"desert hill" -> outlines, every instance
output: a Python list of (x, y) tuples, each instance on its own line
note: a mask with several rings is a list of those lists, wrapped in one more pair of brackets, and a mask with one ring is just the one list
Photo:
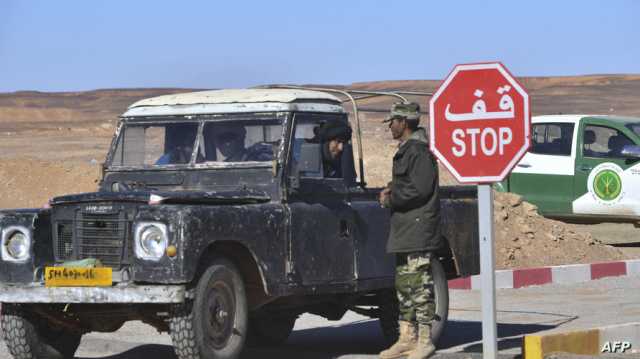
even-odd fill
[[(167, 89), (152, 88), (148, 89), (111, 89), (75, 92), (50, 93), (31, 91), (0, 93), (0, 132), (19, 131), (31, 129), (37, 130), (69, 126), (93, 126), (113, 122), (130, 104), (140, 99), (167, 94), (192, 91), (197, 89), (165, 88)], [(590, 113), (640, 116), (640, 75), (591, 75), (572, 77), (523, 77), (518, 79), (532, 95), (532, 107), (534, 115), (565, 113)], [(441, 82), (437, 80), (404, 80), (355, 83), (344, 87), (361, 90), (387, 90), (394, 89), (433, 92)], [(367, 105), (389, 108), (390, 99), (374, 99), (362, 102)], [(425, 105), (426, 99), (415, 98)]]

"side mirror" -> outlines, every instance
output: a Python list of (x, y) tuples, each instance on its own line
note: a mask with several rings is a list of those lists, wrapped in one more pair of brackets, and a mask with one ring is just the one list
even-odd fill
[(636, 145), (625, 145), (621, 151), (621, 155), (626, 158), (633, 159), (640, 159), (640, 146)]
[(291, 176), (289, 178), (289, 188), (295, 191), (300, 188), (300, 177), (322, 177), (321, 146), (319, 143), (301, 143), (298, 156), (294, 156)]
[(302, 143), (300, 150), (300, 155), (297, 168), (299, 173), (304, 176), (304, 175), (308, 174), (315, 177), (321, 172), (321, 145), (317, 143)]

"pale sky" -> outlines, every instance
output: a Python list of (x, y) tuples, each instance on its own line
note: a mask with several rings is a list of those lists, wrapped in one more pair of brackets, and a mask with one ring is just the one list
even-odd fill
[(0, 92), (21, 90), (66, 91), (108, 88), (157, 87), (219, 88), (224, 87), (245, 87), (269, 83), (301, 83), (346, 84), (363, 81), (415, 79), (443, 79), (457, 63), (500, 61), (516, 76), (549, 76), (618, 73), (640, 73), (640, 1), (627, 0), (599, 1), (384, 1), (160, 1), (40, 1), (0, 0)]

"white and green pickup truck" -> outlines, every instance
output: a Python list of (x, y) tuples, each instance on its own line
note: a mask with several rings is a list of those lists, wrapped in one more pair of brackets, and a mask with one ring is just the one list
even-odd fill
[(610, 222), (640, 222), (640, 118), (635, 118), (592, 115), (550, 115), (532, 117), (532, 146), (506, 180), (495, 185), (497, 190), (521, 194), (525, 200), (538, 206), (540, 214), (549, 217), (575, 222), (591, 223)]

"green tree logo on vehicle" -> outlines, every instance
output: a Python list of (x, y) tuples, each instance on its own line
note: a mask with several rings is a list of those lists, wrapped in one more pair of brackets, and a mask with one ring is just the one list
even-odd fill
[(620, 176), (614, 171), (609, 169), (605, 169), (596, 175), (593, 181), (593, 188), (594, 192), (601, 200), (606, 201), (611, 201), (616, 199), (620, 194), (622, 190), (622, 182)]

